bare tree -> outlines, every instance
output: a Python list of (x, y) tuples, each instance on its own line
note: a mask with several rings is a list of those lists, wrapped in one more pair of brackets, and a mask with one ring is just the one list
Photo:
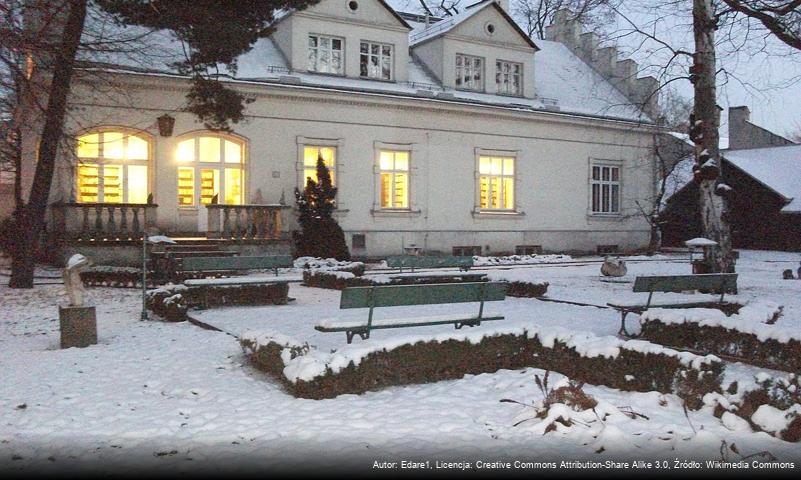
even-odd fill
[(741, 14), (757, 20), (777, 38), (793, 48), (801, 50), (801, 0), (722, 0), (728, 7)]
[(545, 27), (553, 23), (556, 12), (563, 10), (568, 10), (572, 13), (570, 20), (575, 20), (592, 31), (613, 20), (614, 12), (609, 5), (619, 4), (619, 0), (513, 0), (511, 6), (512, 13), (530, 37), (536, 39), (545, 39)]

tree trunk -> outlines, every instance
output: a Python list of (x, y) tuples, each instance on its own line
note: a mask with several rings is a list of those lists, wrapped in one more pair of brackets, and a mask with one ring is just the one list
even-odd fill
[(721, 161), (719, 151), (719, 130), (720, 115), (716, 100), (716, 69), (715, 34), (717, 26), (710, 0), (693, 0), (693, 18), (695, 49), (692, 80), (694, 85), (694, 116), (696, 123), (700, 121), (702, 140), (696, 144), (696, 161), (701, 171), (699, 186), (699, 207), (704, 236), (716, 242), (720, 246), (716, 249), (711, 249), (706, 261), (711, 272), (734, 272), (734, 265), (731, 249), (731, 237), (725, 198), (716, 193), (715, 189), (721, 170)]
[(17, 234), (17, 238), (21, 246), (12, 260), (12, 269), (9, 286), (13, 288), (32, 288), (35, 262), (35, 254), (44, 229), (47, 204), (50, 193), (59, 144), (63, 133), (65, 112), (76, 55), (84, 25), (87, 7), (87, 0), (70, 0), (60, 46), (57, 52), (53, 52), (52, 77), (48, 92), (48, 101), (44, 116), (44, 124), (41, 134), (36, 168), (28, 202), (20, 213)]

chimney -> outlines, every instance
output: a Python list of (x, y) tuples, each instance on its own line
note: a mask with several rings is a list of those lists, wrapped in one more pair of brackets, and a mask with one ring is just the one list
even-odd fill
[(510, 6), (509, 0), (495, 0), (496, 2), (506, 13), (511, 15)]
[(750, 120), (750, 109), (746, 106), (739, 106), (735, 107), (730, 107), (728, 113), (728, 125), (729, 149), (739, 149), (752, 147), (750, 139), (748, 124)]

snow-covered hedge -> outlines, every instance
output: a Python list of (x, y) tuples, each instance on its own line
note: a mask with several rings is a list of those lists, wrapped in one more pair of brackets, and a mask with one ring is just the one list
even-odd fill
[[(349, 272), (333, 271), (307, 270), (303, 272), (304, 285), (312, 287), (342, 290), (348, 287), (380, 285), (410, 285), (440, 283), (453, 283), (458, 281), (453, 278), (446, 276), (439, 278), (435, 275), (420, 278), (413, 275), (403, 276), (402, 275), (391, 278), (387, 275), (379, 275), (357, 276)], [(506, 294), (513, 297), (539, 297), (545, 294), (549, 285), (547, 282), (510, 281)], [(500, 278), (493, 281), (507, 281)]]
[(338, 271), (310, 269), (303, 271), (303, 282), (305, 286), (311, 287), (331, 289), (342, 290), (348, 287), (363, 286), (369, 286), (373, 285), (373, 281), (367, 278), (359, 276), (347, 271)]
[(299, 269), (318, 271), (336, 271), (349, 272), (357, 276), (363, 275), (366, 265), (362, 262), (340, 261), (333, 258), (324, 259), (305, 256), (307, 257), (299, 257), (294, 260), (294, 268)]
[(660, 344), (718, 355), (732, 356), (754, 365), (794, 372), (801, 372), (801, 331), (767, 323), (774, 321), (781, 314), (782, 308), (777, 304), (770, 302), (756, 302), (741, 307), (737, 314), (726, 316), (723, 312), (713, 309), (654, 309), (644, 312), (641, 318), (641, 338)]
[(226, 305), (286, 304), (288, 299), (288, 285), (285, 281), (274, 283), (256, 283), (236, 285), (211, 285), (197, 286), (175, 285), (170, 284), (147, 292), (146, 301), (147, 307), (162, 317), (170, 321), (182, 321), (187, 319), (186, 313), (189, 308), (202, 306), (207, 307)]
[(462, 377), (467, 374), (491, 373), (501, 369), (515, 369), (535, 367), (557, 371), (579, 381), (635, 391), (656, 391), (676, 394), (687, 400), (689, 408), (697, 408), (705, 394), (719, 390), (723, 364), (714, 356), (702, 357), (685, 352), (681, 352), (640, 340), (624, 341), (612, 336), (598, 337), (590, 333), (574, 332), (564, 329), (543, 330), (529, 325), (499, 327), (482, 326), (466, 331), (458, 331), (429, 336), (399, 333), (396, 337), (380, 340), (374, 339), (344, 346), (333, 352), (323, 352), (287, 337), (269, 332), (248, 332), (241, 337), (241, 344), (255, 364), (264, 371), (276, 375), (293, 395), (306, 398), (329, 398), (348, 393), (356, 394), (393, 385), (431, 382)]
[[(100, 266), (95, 266), (86, 269), (80, 273), (81, 279), (86, 286), (130, 287), (141, 287), (142, 273), (141, 269), (130, 267)], [(150, 284), (151, 277), (148, 278)]]
[(792, 373), (783, 378), (765, 373), (759, 373), (750, 384), (734, 382), (723, 393), (712, 393), (705, 395), (704, 403), (714, 407), (714, 415), (719, 417), (726, 427), (733, 430), (748, 429), (765, 432), (787, 441), (801, 442), (801, 377)]
[(556, 254), (550, 254), (546, 255), (518, 255), (502, 256), (498, 257), (494, 256), (473, 256), (474, 267), (498, 265), (525, 265), (549, 263), (557, 263), (571, 261), (572, 257), (568, 255)]

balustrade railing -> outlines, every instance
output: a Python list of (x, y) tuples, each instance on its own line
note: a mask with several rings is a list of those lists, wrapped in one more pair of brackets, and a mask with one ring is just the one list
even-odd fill
[(278, 239), (282, 238), (282, 211), (291, 207), (279, 204), (257, 204), (235, 205), (211, 204), (206, 206), (208, 214), (208, 225), (207, 238), (243, 240), (253, 240)]
[(142, 232), (155, 226), (157, 218), (157, 204), (104, 203), (56, 203), (51, 205), (53, 218), (52, 232), (56, 235), (69, 240), (104, 241), (121, 240), (134, 240), (142, 238)]

